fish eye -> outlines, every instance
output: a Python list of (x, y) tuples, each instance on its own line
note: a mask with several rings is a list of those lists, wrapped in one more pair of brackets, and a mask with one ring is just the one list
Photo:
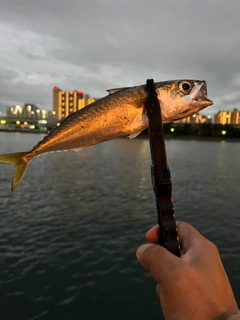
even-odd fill
[(182, 92), (186, 94), (190, 93), (191, 89), (192, 91), (192, 87), (191, 83), (187, 82), (188, 81), (184, 81), (180, 83), (179, 87)]

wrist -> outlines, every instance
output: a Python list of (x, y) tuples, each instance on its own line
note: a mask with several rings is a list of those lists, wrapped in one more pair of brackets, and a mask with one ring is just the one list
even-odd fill
[(239, 320), (240, 318), (240, 311), (238, 311), (238, 313), (232, 315), (227, 318), (226, 320)]

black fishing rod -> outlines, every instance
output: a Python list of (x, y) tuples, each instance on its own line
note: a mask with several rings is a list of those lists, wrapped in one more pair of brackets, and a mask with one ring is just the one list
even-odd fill
[(159, 228), (159, 244), (163, 246), (176, 256), (180, 256), (180, 248), (175, 218), (172, 195), (172, 180), (168, 164), (163, 134), (161, 108), (156, 93), (153, 79), (148, 79), (146, 82), (146, 90), (148, 94), (148, 98), (146, 104), (147, 113), (149, 121), (149, 128), (148, 130), (151, 154), (152, 161), (151, 172), (153, 189), (155, 194)]

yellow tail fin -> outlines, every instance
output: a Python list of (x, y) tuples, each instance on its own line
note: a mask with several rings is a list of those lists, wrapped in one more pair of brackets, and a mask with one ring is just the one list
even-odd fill
[(27, 154), (25, 153), (27, 152), (22, 152), (20, 153), (15, 153), (0, 155), (0, 163), (12, 164), (15, 165), (15, 168), (12, 181), (12, 185), (11, 190), (14, 191), (14, 190), (18, 185), (22, 179), (26, 171), (29, 164), (29, 162), (26, 162), (22, 160), (23, 155)]

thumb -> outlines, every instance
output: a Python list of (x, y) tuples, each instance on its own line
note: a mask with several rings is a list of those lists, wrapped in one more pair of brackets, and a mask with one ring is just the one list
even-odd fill
[(180, 258), (177, 257), (171, 253), (166, 249), (160, 245), (148, 244), (144, 244), (137, 249), (136, 255), (138, 260), (143, 267), (148, 270), (156, 281), (161, 284), (162, 282), (167, 280), (172, 277), (173, 271), (177, 269), (182, 262)]

